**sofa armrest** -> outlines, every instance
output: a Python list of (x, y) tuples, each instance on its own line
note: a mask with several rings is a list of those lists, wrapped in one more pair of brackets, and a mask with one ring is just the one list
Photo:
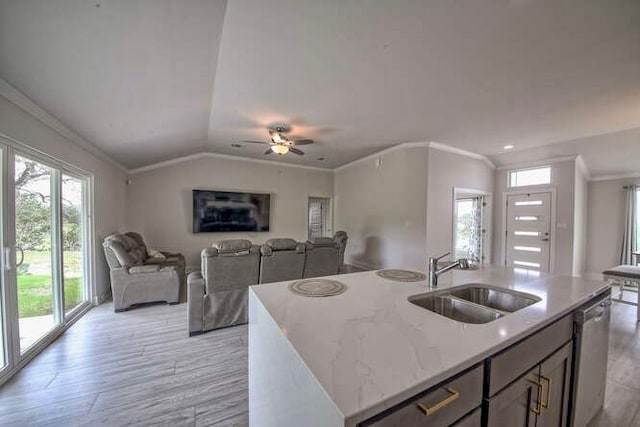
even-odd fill
[(187, 278), (188, 292), (187, 298), (188, 306), (188, 331), (190, 335), (196, 333), (203, 332), (204, 303), (205, 287), (205, 280), (200, 272), (191, 272)]
[(154, 273), (159, 271), (161, 266), (156, 264), (151, 264), (153, 265), (138, 265), (130, 267), (128, 271), (130, 275), (131, 274), (141, 274)]

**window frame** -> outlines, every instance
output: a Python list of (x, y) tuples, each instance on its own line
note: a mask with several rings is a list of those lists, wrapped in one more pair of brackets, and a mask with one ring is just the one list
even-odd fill
[[(548, 186), (552, 184), (553, 180), (553, 169), (551, 165), (541, 165), (539, 166), (535, 166), (523, 168), (513, 169), (509, 170), (507, 174), (507, 188), (511, 188), (515, 189), (529, 187)], [(521, 185), (512, 185), (512, 175), (521, 172), (536, 170), (541, 170), (544, 169), (549, 169), (549, 181), (535, 184)]]

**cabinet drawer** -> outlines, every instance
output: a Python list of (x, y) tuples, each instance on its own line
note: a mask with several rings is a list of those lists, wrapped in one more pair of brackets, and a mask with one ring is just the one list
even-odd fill
[(364, 426), (386, 427), (397, 426), (408, 427), (430, 425), (438, 426), (443, 425), (450, 425), (481, 404), (482, 397), (483, 375), (482, 364), (428, 391), (401, 404), (389, 412), (363, 423)]
[(490, 358), (488, 362), (490, 370), (489, 381), (489, 396), (493, 395), (536, 365), (572, 338), (573, 330), (573, 319), (572, 314), (564, 317), (531, 336), (515, 344), (497, 355)]

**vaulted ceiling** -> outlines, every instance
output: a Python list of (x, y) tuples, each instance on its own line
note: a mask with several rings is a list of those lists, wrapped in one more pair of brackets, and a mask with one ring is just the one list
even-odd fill
[[(489, 156), (500, 164), (525, 156), (534, 147), (554, 155), (604, 147), (640, 157), (640, 3), (636, 0), (476, 0), (472, 1), (260, 0), (215, 1), (211, 0), (74, 0), (36, 1), (0, 0), (0, 76), (93, 144), (127, 167), (133, 168), (202, 151), (263, 158), (264, 146), (247, 144), (230, 145), (248, 139), (267, 140), (266, 126), (281, 123), (291, 124), (294, 134), (316, 140), (313, 146), (305, 146), (306, 156), (285, 155), (280, 161), (332, 168), (401, 142), (435, 141)], [(596, 155), (585, 156), (590, 169), (608, 172), (640, 170), (636, 162), (622, 163)], [(516, 145), (514, 153), (503, 154), (503, 145)]]

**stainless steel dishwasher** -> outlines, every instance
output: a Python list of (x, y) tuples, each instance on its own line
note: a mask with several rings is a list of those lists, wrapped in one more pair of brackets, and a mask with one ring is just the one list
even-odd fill
[(575, 330), (576, 334), (573, 382), (573, 407), (572, 426), (585, 427), (588, 423), (603, 406), (606, 380), (609, 339), (609, 332), (611, 301), (611, 293), (609, 289), (607, 292), (593, 299), (575, 312)]

